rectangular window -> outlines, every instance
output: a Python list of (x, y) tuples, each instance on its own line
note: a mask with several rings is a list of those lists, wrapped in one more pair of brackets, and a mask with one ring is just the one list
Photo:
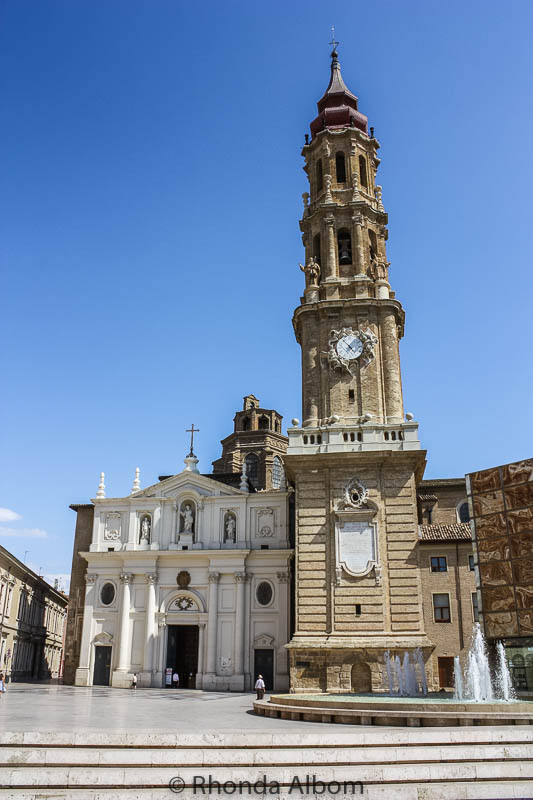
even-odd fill
[(361, 616), (361, 604), (356, 604), (355, 607), (355, 615), (357, 616)]
[(474, 571), (474, 557), (473, 555), (469, 555), (468, 557), (469, 567), (470, 571)]
[(477, 592), (473, 592), (475, 593), (472, 593), (472, 604), (473, 618), (474, 622), (479, 622), (479, 618), (478, 599)]
[(449, 594), (434, 594), (433, 597), (434, 621), (437, 623), (448, 623), (451, 621), (450, 610), (450, 605)]
[(349, 402), (351, 403), (355, 402), (355, 393), (354, 389), (349, 389), (348, 393), (349, 397)]
[(434, 557), (431, 557), (431, 572), (447, 572), (447, 558), (443, 556), (438, 556)]

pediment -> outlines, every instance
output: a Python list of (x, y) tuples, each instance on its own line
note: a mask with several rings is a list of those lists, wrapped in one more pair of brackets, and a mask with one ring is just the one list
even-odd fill
[(208, 497), (226, 495), (238, 496), (243, 493), (241, 491), (232, 487), (207, 477), (184, 470), (183, 472), (165, 479), (149, 487), (135, 495), (136, 498), (143, 497), (155, 496), (169, 497), (174, 496), (179, 493), (189, 492), (200, 497)]

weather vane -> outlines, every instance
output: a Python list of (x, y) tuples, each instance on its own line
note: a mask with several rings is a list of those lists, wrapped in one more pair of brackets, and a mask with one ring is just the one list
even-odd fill
[(335, 40), (335, 25), (331, 26), (332, 34), (332, 41), (328, 44), (332, 45), (334, 50), (336, 50), (336, 49), (339, 44), (339, 42)]
[(194, 434), (200, 432), (200, 430), (194, 427), (194, 422), (191, 426), (191, 429), (186, 429), (186, 432), (190, 432), (191, 434), (191, 440), (189, 457), (194, 456), (193, 448), (194, 440)]

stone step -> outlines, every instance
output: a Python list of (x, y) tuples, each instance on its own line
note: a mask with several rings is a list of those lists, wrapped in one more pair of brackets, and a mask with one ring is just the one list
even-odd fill
[[(389, 784), (382, 786), (376, 785), (363, 787), (363, 794), (347, 795), (354, 798), (361, 797), (365, 800), (459, 800), (525, 800), (530, 800), (533, 796), (533, 781), (514, 781), (510, 783), (498, 782), (470, 783), (457, 782), (450, 784), (445, 783)], [(162, 789), (128, 790), (85, 789), (67, 788), (69, 789), (46, 791), (30, 791), (22, 789), (6, 790), (0, 789), (0, 800), (161, 800), (169, 800), (172, 796), (184, 800), (198, 800), (198, 796), (187, 792), (172, 795), (167, 788)], [(280, 800), (294, 800), (302, 795), (281, 790), (279, 795), (272, 795)], [(332, 796), (326, 794), (320, 796), (326, 798)], [(342, 793), (336, 797), (346, 797)], [(312, 798), (313, 794), (305, 797)]]
[[(186, 787), (179, 795), (182, 800), (226, 796), (192, 791), (195, 774), (207, 780), (210, 774), (220, 783), (259, 780), (276, 781), (281, 785), (278, 797), (294, 800), (303, 796), (298, 790), (288, 792), (295, 775), (304, 783), (308, 774), (325, 783), (332, 781), (363, 784), (363, 794), (348, 794), (374, 800), (503, 800), (509, 798), (533, 798), (533, 726), (496, 728), (398, 729), (359, 729), (349, 733), (242, 734), (234, 732), (198, 735), (143, 733), (136, 734), (89, 732), (74, 734), (39, 732), (0, 733), (0, 800), (39, 800), (63, 798), (95, 800), (156, 800), (178, 796), (169, 790), (170, 779), (180, 776)], [(258, 795), (245, 789), (242, 795), (235, 791), (235, 797), (253, 797)], [(337, 796), (346, 797), (341, 790)]]
[(46, 731), (0, 731), (0, 746), (96, 747), (153, 748), (213, 748), (220, 749), (237, 748), (254, 749), (313, 747), (332, 748), (341, 746), (352, 747), (363, 747), (395, 745), (477, 743), (483, 744), (533, 742), (533, 726), (489, 726), (454, 728), (379, 728), (358, 726), (352, 730), (326, 733), (317, 726), (317, 730), (309, 733), (294, 732), (289, 734), (260, 732), (241, 733), (229, 731), (211, 734), (157, 733), (142, 731), (134, 733), (127, 731), (108, 732), (101, 730), (74, 732)]
[(523, 743), (434, 745), (428, 744), (389, 746), (316, 747), (296, 748), (225, 748), (221, 749), (179, 748), (74, 747), (20, 747), (0, 746), (0, 768), (15, 767), (118, 767), (122, 766), (151, 767), (162, 766), (203, 768), (225, 766), (254, 767), (307, 766), (366, 764), (436, 762), (494, 761), (533, 760), (533, 745), (529, 743)]
[[(289, 787), (296, 774), (303, 779), (309, 774), (324, 782), (361, 782), (366, 785), (403, 782), (494, 781), (495, 776), (500, 780), (533, 780), (533, 771), (531, 761), (493, 761), (435, 762), (334, 765), (325, 764), (308, 767), (234, 766), (216, 766), (211, 774), (219, 783), (246, 781), (253, 783), (266, 779)], [(162, 788), (169, 785), (170, 779), (179, 776), (187, 786), (193, 787), (195, 776), (201, 775), (207, 783), (209, 775), (205, 770), (182, 766), (122, 767), (110, 767), (102, 766), (84, 767), (63, 765), (56, 767), (3, 766), (0, 777), (0, 788), (64, 788), (68, 787), (87, 788)]]

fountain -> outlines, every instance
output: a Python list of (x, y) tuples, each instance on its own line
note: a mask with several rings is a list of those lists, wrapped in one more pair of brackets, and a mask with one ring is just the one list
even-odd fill
[(491, 702), (495, 700), (508, 702), (516, 699), (512, 685), (504, 648), (500, 641), (497, 646), (497, 667), (494, 682), (491, 676), (486, 644), (479, 622), (475, 623), (471, 646), (467, 658), (464, 674), (461, 669), (458, 655), (454, 658), (455, 700), (465, 700)]
[[(427, 696), (427, 682), (422, 653), (418, 647), (414, 654), (414, 660), (412, 660), (408, 651), (404, 651), (403, 662), (397, 654), (391, 662), (390, 652), (386, 651), (384, 655), (384, 661), (387, 675), (388, 685), (388, 696), (414, 697), (420, 695)], [(417, 666), (420, 674), (420, 679), (417, 675)]]
[(502, 725), (533, 724), (533, 702), (515, 699), (503, 644), (499, 642), (496, 649), (496, 669), (491, 677), (486, 643), (480, 626), (476, 622), (464, 673), (457, 655), (454, 660), (455, 693), (453, 697), (435, 693), (428, 694), (423, 655), (420, 649), (404, 652), (402, 657), (385, 652), (382, 674), (382, 693), (326, 692), (321, 694), (305, 693), (272, 696), (269, 701), (255, 701), (254, 706), (256, 713), (288, 719), (303, 719), (307, 721), (348, 723), (364, 725), (415, 726)]

